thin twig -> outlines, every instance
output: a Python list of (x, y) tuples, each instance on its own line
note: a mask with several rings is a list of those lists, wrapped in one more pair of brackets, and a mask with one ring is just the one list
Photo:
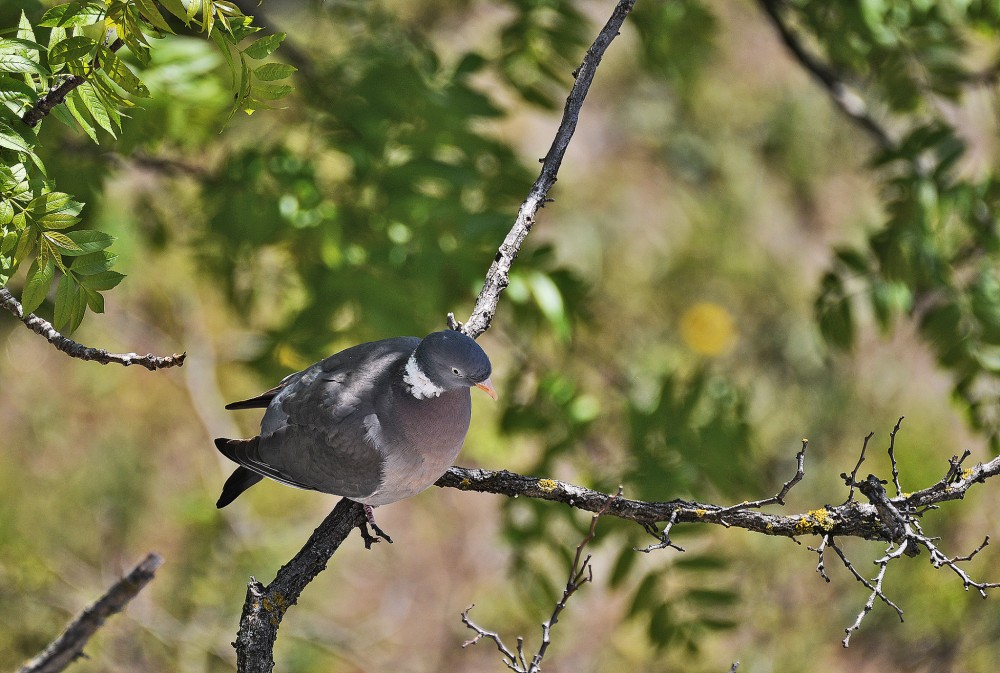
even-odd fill
[(828, 545), (833, 543), (833, 537), (830, 535), (825, 535), (822, 537), (821, 544), (817, 547), (807, 546), (807, 549), (818, 554), (818, 560), (816, 570), (821, 576), (825, 582), (830, 583), (831, 581), (825, 570), (825, 551)]
[(896, 436), (900, 429), (901, 424), (905, 417), (901, 416), (896, 423), (890, 434), (890, 441), (888, 449), (888, 454), (891, 465), (892, 477), (897, 497), (901, 495), (902, 491), (900, 486), (898, 465), (894, 453)]
[(20, 302), (5, 288), (0, 288), (0, 306), (11, 313), (33, 331), (43, 337), (57, 349), (74, 358), (104, 364), (116, 363), (125, 366), (138, 365), (151, 371), (183, 365), (187, 353), (175, 354), (168, 356), (156, 356), (152, 354), (140, 355), (136, 353), (113, 354), (107, 350), (85, 346), (63, 335), (55, 329), (51, 323), (33, 314), (24, 315)]
[(865, 459), (865, 454), (868, 444), (875, 434), (872, 430), (865, 437), (858, 461), (851, 473), (849, 479), (847, 473), (841, 473), (841, 478), (843, 478), (849, 487), (849, 494), (845, 504), (853, 501), (854, 497), (854, 491), (857, 484), (856, 477), (859, 470)]
[(17, 673), (56, 673), (64, 669), (75, 660), (83, 655), (84, 648), (89, 640), (109, 617), (122, 611), (129, 602), (154, 578), (155, 572), (163, 563), (163, 559), (158, 554), (150, 553), (121, 579), (114, 584), (101, 598), (78, 615), (67, 627), (62, 634), (46, 647), (44, 651), (21, 667)]
[(792, 488), (801, 481), (804, 476), (804, 460), (809, 441), (807, 438), (803, 438), (800, 451), (796, 454), (796, 473), (787, 481), (783, 485), (779, 492), (775, 495), (767, 498), (751, 501), (746, 501), (723, 509), (718, 513), (723, 514), (742, 509), (757, 508), (774, 504), (785, 505), (784, 498)]
[(588, 50), (581, 65), (574, 73), (576, 80), (566, 101), (564, 112), (551, 147), (542, 161), (542, 169), (519, 210), (514, 224), (501, 245), (489, 269), (471, 315), (464, 325), (453, 322), (467, 335), (477, 338), (490, 328), (502, 291), (509, 285), (509, 272), (522, 244), (534, 224), (537, 211), (546, 204), (548, 192), (556, 182), (557, 174), (566, 151), (575, 131), (581, 110), (597, 69), (606, 50), (617, 35), (636, 0), (620, 0), (608, 21)]
[(503, 656), (502, 662), (515, 673), (540, 673), (543, 659), (551, 643), (551, 630), (566, 607), (569, 600), (582, 585), (593, 580), (591, 561), (591, 555), (584, 556), (584, 550), (596, 535), (596, 526), (600, 517), (607, 512), (614, 499), (621, 498), (623, 488), (620, 486), (616, 495), (607, 501), (592, 517), (588, 532), (576, 548), (575, 554), (561, 598), (557, 602), (551, 615), (542, 625), (542, 639), (538, 650), (533, 656), (529, 665), (524, 654), (524, 637), (517, 637), (516, 654), (506, 646), (498, 633), (484, 629), (470, 619), (468, 615), (474, 604), (462, 612), (461, 617), (463, 623), (477, 635), (464, 643), (463, 648), (473, 645), (486, 638), (493, 641)]
[(861, 575), (854, 567), (840, 548), (835, 543), (830, 545), (840, 557), (845, 566), (853, 574), (856, 579), (867, 587), (871, 592), (867, 601), (853, 624), (845, 629), (846, 636), (842, 641), (843, 647), (848, 648), (852, 633), (860, 628), (862, 621), (873, 609), (876, 597), (880, 599), (895, 610), (901, 622), (903, 622), (903, 612), (897, 605), (883, 594), (882, 585), (889, 561), (902, 555), (906, 549), (905, 541), (897, 550), (876, 561), (880, 568), (873, 584)]

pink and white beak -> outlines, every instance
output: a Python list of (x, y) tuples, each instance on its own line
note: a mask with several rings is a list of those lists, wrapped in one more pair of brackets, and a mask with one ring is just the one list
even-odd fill
[(487, 378), (486, 380), (475, 384), (477, 388), (481, 389), (489, 395), (493, 400), (497, 400), (498, 395), (494, 388), (490, 378)]

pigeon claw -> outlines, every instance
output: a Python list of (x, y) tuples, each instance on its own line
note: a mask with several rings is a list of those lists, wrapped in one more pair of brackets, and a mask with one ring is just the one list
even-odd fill
[[(380, 542), (380, 538), (386, 540), (389, 544), (393, 543), (392, 539), (376, 524), (374, 517), (373, 508), (369, 505), (363, 503), (363, 508), (367, 522), (360, 524), (359, 529), (363, 538), (366, 549), (370, 549), (373, 544)], [(368, 526), (374, 531), (374, 535), (369, 531)]]

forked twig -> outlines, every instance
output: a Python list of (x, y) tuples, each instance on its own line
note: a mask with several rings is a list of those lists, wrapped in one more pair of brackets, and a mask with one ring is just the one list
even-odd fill
[[(585, 584), (593, 580), (590, 554), (584, 555), (585, 548), (595, 538), (597, 521), (607, 512), (613, 499), (609, 499), (601, 509), (592, 516), (589, 531), (577, 546), (561, 598), (557, 602), (550, 617), (542, 625), (542, 635), (540, 647), (528, 662), (523, 650), (524, 638), (518, 636), (516, 652), (507, 647), (497, 632), (484, 629), (470, 619), (469, 614), (474, 604), (465, 609), (461, 614), (461, 618), (466, 627), (475, 632), (475, 636), (463, 644), (463, 648), (477, 643), (484, 638), (493, 641), (503, 656), (503, 662), (509, 669), (518, 673), (539, 673), (545, 655), (551, 643), (551, 628), (557, 623), (562, 612), (566, 609), (569, 599)], [(622, 487), (619, 487), (614, 499), (620, 498), (622, 494)]]

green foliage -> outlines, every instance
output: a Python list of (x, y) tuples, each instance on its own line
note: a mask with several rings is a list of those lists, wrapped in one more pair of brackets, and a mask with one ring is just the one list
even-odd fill
[(565, 95), (571, 72), (577, 67), (579, 61), (571, 56), (580, 53), (588, 40), (587, 23), (582, 13), (569, 0), (506, 0), (515, 12), (514, 18), (501, 30), (501, 50), (498, 74), (526, 101), (545, 108), (554, 108)]
[(872, 93), (896, 112), (921, 111), (929, 119), (914, 124), (901, 139), (875, 154), (870, 164), (882, 179), (886, 218), (862, 247), (837, 250), (832, 267), (824, 276), (815, 306), (819, 328), (830, 344), (849, 349), (855, 340), (859, 304), (867, 303), (880, 329), (888, 331), (899, 315), (911, 315), (941, 366), (954, 374), (954, 394), (967, 413), (972, 426), (986, 435), (995, 453), (1000, 451), (1000, 398), (991, 392), (1000, 382), (996, 350), (995, 318), (1000, 312), (1000, 295), (993, 291), (1000, 248), (997, 227), (1000, 188), (992, 172), (976, 174), (960, 167), (968, 147), (954, 123), (928, 102), (937, 96), (959, 99), (963, 84), (981, 77), (969, 65), (970, 40), (997, 35), (996, 8), (991, 2), (967, 5), (913, 2), (885, 5), (880, 3), (840, 4), (833, 8), (824, 3), (799, 3), (796, 14), (805, 26), (818, 31), (815, 36), (835, 66), (865, 77)]
[[(38, 153), (37, 130), (41, 117), (24, 122), (52, 92), (67, 86), (68, 96), (47, 103), (56, 118), (83, 131), (92, 141), (99, 144), (98, 128), (115, 138), (122, 132), (122, 119), (138, 100), (151, 95), (143, 81), (117, 52), (122, 45), (141, 66), (150, 64), (151, 40), (176, 31), (157, 5), (187, 26), (209, 35), (218, 45), (233, 70), (236, 94), (231, 112), (242, 109), (251, 114), (265, 100), (277, 100), (291, 92), (291, 86), (282, 82), (295, 71), (291, 66), (269, 62), (250, 70), (249, 61), (270, 57), (285, 36), (279, 34), (262, 37), (241, 48), (237, 45), (259, 29), (230, 2), (206, 0), (101, 0), (77, 0), (50, 8), (34, 24), (23, 11), (13, 37), (0, 38), (0, 182), (0, 285), (5, 286), (23, 263), (30, 263), (21, 300), (26, 312), (36, 311), (43, 303), (58, 271), (62, 273), (54, 299), (54, 327), (71, 333), (79, 326), (87, 309), (99, 313), (105, 308), (102, 293), (120, 283), (124, 275), (110, 269), (116, 256), (102, 252), (115, 240), (109, 235), (93, 230), (63, 231), (79, 224), (83, 204), (56, 190)], [(46, 44), (36, 41), (36, 28), (48, 32)], [(238, 54), (241, 68), (236, 69), (232, 51)]]

